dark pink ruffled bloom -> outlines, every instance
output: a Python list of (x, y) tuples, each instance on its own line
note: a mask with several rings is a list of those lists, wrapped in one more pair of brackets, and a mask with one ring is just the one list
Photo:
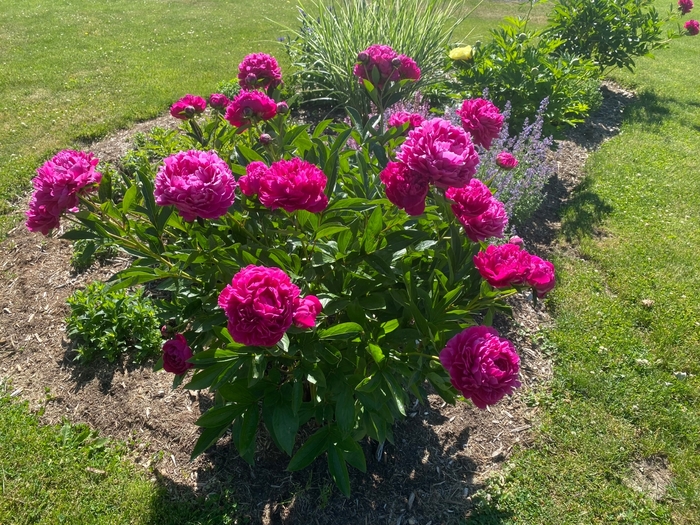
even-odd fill
[(504, 230), (508, 222), (508, 217), (503, 203), (495, 199), (492, 199), (487, 210), (483, 213), (475, 217), (463, 215), (458, 217), (465, 231), (466, 236), (473, 242), (485, 241), (487, 239), (494, 237), (503, 237)]
[(209, 99), (209, 103), (212, 108), (219, 110), (225, 110), (228, 105), (231, 101), (226, 95), (219, 93), (215, 93), (210, 95)]
[(483, 409), (498, 402), (506, 395), (512, 394), (521, 384), (518, 380), (520, 360), (512, 343), (506, 339), (500, 338), (498, 332), (492, 327), (474, 326), (466, 329), (449, 340), (439, 356), (441, 363), (449, 373), (452, 385), (479, 408)]
[(694, 5), (692, 1), (693, 0), (678, 0), (678, 7), (682, 16), (688, 13), (693, 9)]
[(481, 276), (492, 286), (496, 288), (503, 288), (511, 286), (521, 286), (526, 284), (531, 271), (531, 254), (514, 244), (504, 244), (499, 246), (489, 245), (486, 250), (474, 255), (474, 263)]
[(388, 81), (392, 81), (396, 82), (405, 79), (416, 80), (420, 79), (420, 70), (414, 60), (404, 55), (398, 55), (390, 46), (374, 44), (358, 54), (358, 63), (354, 66), (353, 73), (360, 81), (367, 80), (375, 84), (373, 77), (373, 71), (376, 70), (379, 78), (376, 84), (377, 89), (382, 89)]
[(295, 307), (293, 317), (293, 322), (296, 327), (310, 329), (315, 327), (316, 319), (322, 309), (322, 305), (317, 296), (309, 295), (302, 298), (298, 298), (295, 302)]
[(397, 155), (397, 159), (404, 163), (412, 170), (420, 173), (437, 186), (444, 189), (452, 187), (463, 187), (468, 183), (476, 172), (479, 162), (479, 158), (469, 137), (465, 131), (440, 118), (436, 118), (424, 122), (421, 126), (410, 131), (406, 140), (402, 145)]
[(92, 153), (70, 150), (63, 150), (37, 169), (37, 175), (33, 180), (34, 190), (26, 214), (27, 218), (26, 225), (30, 231), (48, 235), (51, 230), (59, 226), (61, 216), (65, 211), (78, 212), (79, 195), (83, 194), (101, 182), (102, 174), (95, 169), (99, 161)]
[(185, 338), (182, 334), (176, 334), (174, 339), (171, 339), (164, 343), (163, 348), (163, 367), (167, 372), (179, 375), (183, 374), (188, 370), (194, 366), (187, 361), (194, 355), (190, 347), (189, 347)]
[(201, 113), (206, 109), (206, 102), (204, 98), (190, 94), (187, 94), (171, 106), (170, 111), (172, 117), (183, 120), (188, 120)]
[(425, 120), (422, 115), (415, 113), (411, 113), (404, 111), (398, 111), (390, 115), (388, 122), (389, 127), (400, 127), (407, 123), (409, 124), (406, 131), (409, 131), (421, 125)]
[(252, 119), (263, 120), (269, 120), (275, 117), (277, 110), (277, 105), (274, 100), (263, 93), (259, 91), (242, 91), (231, 101), (226, 110), (225, 119), (233, 126), (240, 127), (251, 122)]
[(483, 147), (488, 150), (491, 146), (492, 141), (497, 138), (503, 125), (504, 118), (496, 106), (491, 102), (481, 98), (464, 100), (461, 109), (456, 112), (461, 119), (463, 128), (469, 132), (474, 143)]
[(267, 165), (260, 161), (254, 161), (246, 166), (246, 175), (240, 177), (238, 181), (239, 189), (240, 187), (242, 193), (248, 197), (251, 197), (259, 193), (260, 183), (260, 179), (267, 173), (268, 169)]
[(190, 150), (166, 157), (155, 179), (155, 188), (154, 192), (156, 203), (161, 206), (173, 205), (177, 209), (184, 220), (190, 222), (199, 217), (206, 219), (214, 219), (225, 215), (234, 201), (236, 183), (229, 167), (216, 153), (194, 150)]
[(690, 36), (694, 36), (699, 34), (700, 32), (700, 24), (698, 21), (694, 20), (688, 20), (684, 25), (684, 27)]
[(527, 278), (527, 284), (533, 288), (539, 298), (542, 298), (555, 287), (555, 270), (554, 266), (551, 262), (543, 260), (537, 256), (532, 255), (530, 263), (529, 272)]
[(519, 165), (518, 161), (511, 153), (503, 151), (498, 154), (496, 158), (496, 164), (503, 169), (510, 170), (515, 168)]
[(421, 174), (408, 168), (406, 164), (399, 162), (389, 162), (385, 169), (380, 173), (380, 179), (386, 186), (386, 195), (390, 202), (403, 209), (410, 215), (419, 215), (423, 213), (425, 209), (425, 201), (429, 188), (429, 180)]
[(238, 77), (240, 86), (245, 90), (250, 90), (262, 88), (267, 89), (277, 87), (282, 81), (282, 77), (280, 68), (275, 58), (265, 53), (254, 53), (246, 56), (239, 65), (239, 70)]
[(316, 166), (299, 158), (294, 158), (290, 160), (281, 160), (273, 163), (260, 179), (259, 190), (259, 200), (265, 206), (274, 209), (281, 208), (288, 212), (304, 210), (314, 213), (322, 211), (328, 204), (328, 199), (324, 192), (327, 179), (322, 170)]
[(299, 288), (292, 283), (288, 275), (282, 269), (251, 265), (240, 270), (233, 278), (232, 282), (223, 289), (217, 303), (225, 312), (228, 319), (228, 330), (234, 341), (245, 345), (270, 347), (278, 343), (292, 324), (294, 319), (295, 305), (300, 294)]
[(450, 188), (446, 191), (445, 196), (456, 203), (451, 206), (452, 210), (456, 217), (475, 217), (487, 211), (494, 198), (489, 188), (482, 182), (478, 179), (471, 179), (466, 186), (459, 188)]

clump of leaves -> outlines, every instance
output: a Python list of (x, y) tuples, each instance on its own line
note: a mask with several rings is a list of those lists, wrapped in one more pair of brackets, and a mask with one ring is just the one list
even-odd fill
[(77, 290), (67, 301), (71, 309), (71, 313), (67, 320), (67, 334), (75, 343), (75, 348), (78, 354), (77, 360), (87, 362), (99, 356), (112, 362), (125, 353), (130, 353), (135, 361), (141, 362), (160, 353), (162, 342), (159, 314), (154, 304), (140, 289), (130, 292), (125, 289), (111, 290), (103, 283), (97, 281), (87, 286), (85, 290)]
[(74, 242), (73, 247), (73, 253), (70, 260), (71, 266), (74, 272), (81, 273), (85, 271), (89, 268), (96, 262), (104, 264), (116, 256), (117, 252), (117, 248), (113, 243), (106, 239), (100, 238), (92, 239), (79, 239)]
[(134, 138), (134, 149), (129, 151), (121, 160), (121, 165), (124, 173), (128, 175), (133, 175), (141, 168), (160, 161), (165, 158), (184, 149), (188, 149), (189, 143), (187, 139), (175, 129), (167, 129), (159, 127), (155, 127), (147, 133), (137, 133)]

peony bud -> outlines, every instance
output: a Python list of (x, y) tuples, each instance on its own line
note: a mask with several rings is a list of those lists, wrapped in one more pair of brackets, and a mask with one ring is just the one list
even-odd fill
[(184, 108), (184, 114), (189, 118), (193, 118), (195, 115), (196, 111), (194, 107), (190, 105), (189, 105)]
[(244, 107), (246, 108), (243, 108), (242, 113), (245, 118), (249, 118), (253, 116), (254, 112), (252, 108), (248, 107)]
[(254, 73), (250, 73), (246, 76), (245, 80), (246, 84), (250, 85), (251, 86), (255, 85), (257, 81), (257, 77)]
[(272, 138), (269, 134), (265, 133), (262, 133), (259, 138), (259, 142), (264, 145), (268, 145), (272, 142)]
[(286, 102), (282, 101), (277, 104), (277, 113), (283, 115), (287, 114), (289, 110), (289, 106)]
[(364, 52), (360, 52), (357, 57), (358, 62), (362, 63), (366, 63), (369, 59), (369, 55), (366, 52), (362, 51)]
[(400, 58), (398, 57), (394, 57), (391, 62), (393, 66), (397, 68), (401, 66), (402, 63)]
[(509, 243), (512, 244), (522, 247), (523, 247), (524, 243), (523, 239), (521, 237), (517, 236), (513, 236), (509, 239)]

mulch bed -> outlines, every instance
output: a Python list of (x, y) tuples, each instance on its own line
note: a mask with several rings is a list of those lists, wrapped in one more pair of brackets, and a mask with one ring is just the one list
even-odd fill
[[(45, 423), (85, 422), (105, 436), (127, 441), (130, 458), (167, 489), (170, 498), (190, 498), (215, 495), (226, 489), (237, 504), (241, 522), (295, 524), (453, 524), (465, 519), (472, 507), (472, 496), (516, 447), (526, 447), (532, 440), (531, 428), (537, 424), (539, 408), (528, 403), (534, 391), (546, 389), (553, 369), (541, 346), (538, 330), (551, 321), (542, 302), (535, 307), (523, 294), (512, 301), (514, 319), (498, 318), (497, 329), (514, 342), (522, 359), (521, 380), (524, 388), (494, 407), (482, 412), (468, 402), (450, 406), (432, 394), (427, 405), (413, 405), (406, 420), (395, 426), (396, 446), (388, 444), (378, 457), (375, 444), (363, 443), (368, 460), (368, 473), (352, 472), (352, 498), (346, 499), (333, 488), (323, 460), (293, 475), (284, 470), (288, 460), (261, 431), (253, 469), (240, 459), (225, 437), (210, 451), (193, 462), (188, 459), (199, 432), (194, 422), (212, 403), (208, 393), (171, 389), (172, 375), (122, 361), (113, 364), (100, 360), (86, 366), (74, 362), (75, 353), (65, 335), (65, 319), (70, 312), (65, 298), (94, 280), (104, 280), (129, 262), (120, 258), (105, 266), (95, 265), (83, 274), (71, 275), (69, 262), (72, 250), (69, 242), (30, 234), (22, 224), (14, 229), (0, 247), (0, 380), (9, 378), (13, 395), (28, 402)], [(570, 132), (566, 141), (557, 141), (554, 156), (558, 172), (547, 185), (547, 199), (528, 226), (519, 230), (527, 249), (544, 256), (552, 253), (559, 225), (559, 209), (582, 179), (581, 169), (589, 151), (619, 131), (623, 107), (634, 95), (612, 84), (603, 85), (604, 105), (587, 123)], [(114, 161), (125, 153), (134, 131), (150, 129), (153, 125), (172, 125), (172, 119), (167, 116), (107, 138), (90, 148), (103, 160)]]

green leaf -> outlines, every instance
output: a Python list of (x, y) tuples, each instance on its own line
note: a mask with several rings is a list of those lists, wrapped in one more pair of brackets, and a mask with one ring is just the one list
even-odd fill
[(392, 319), (392, 320), (382, 323), (381, 328), (385, 334), (392, 332), (397, 329), (400, 325), (400, 323), (398, 319)]
[(371, 253), (375, 251), (378, 245), (379, 241), (378, 237), (383, 227), (383, 221), (382, 210), (380, 206), (377, 206), (372, 213), (368, 221), (366, 229), (364, 233), (364, 248), (366, 253)]
[(220, 427), (224, 425), (230, 425), (235, 418), (240, 416), (247, 406), (244, 405), (231, 404), (227, 405), (221, 406), (211, 408), (196, 421), (195, 420), (195, 425), (203, 427)]
[(369, 343), (367, 349), (370, 354), (376, 363), (379, 365), (385, 360), (385, 356), (381, 348), (377, 345), (373, 343)]
[(328, 226), (318, 231), (315, 236), (317, 240), (322, 238), (327, 237), (339, 232), (348, 231), (348, 226), (339, 226)]
[(343, 385), (343, 389), (336, 400), (335, 413), (336, 419), (338, 426), (343, 433), (346, 434), (354, 429), (355, 421), (355, 401), (352, 388), (347, 383)]
[(247, 460), (252, 456), (251, 451), (254, 452), (256, 441), (256, 437), (260, 414), (259, 406), (256, 404), (247, 409), (241, 416), (240, 431), (238, 447), (240, 455)]
[(339, 444), (339, 447), (342, 451), (346, 461), (355, 468), (364, 473), (366, 472), (366, 459), (363, 451), (359, 444), (351, 437), (348, 437)]
[(138, 188), (136, 185), (132, 185), (125, 193), (122, 201), (122, 210), (125, 214), (129, 212), (131, 208), (135, 201), (138, 194)]
[(357, 385), (355, 389), (361, 392), (370, 393), (374, 391), (378, 387), (381, 382), (382, 376), (378, 373), (371, 376), (365, 378)]
[(211, 446), (217, 442), (227, 429), (229, 426), (228, 424), (220, 427), (207, 428), (203, 430), (192, 451), (191, 456), (191, 460), (193, 460)]
[(344, 456), (341, 450), (332, 444), (328, 448), (328, 467), (332, 477), (337, 486), (346, 497), (350, 497), (350, 480)]
[(80, 229), (73, 229), (65, 232), (60, 238), (70, 240), (96, 239), (101, 238), (101, 236), (96, 233), (92, 231), (88, 231)]
[(306, 441), (300, 448), (292, 458), (287, 468), (288, 471), (297, 471), (305, 468), (309, 465), (319, 456), (326, 451), (329, 443), (329, 426), (324, 426), (311, 436)]
[(405, 393), (393, 376), (389, 373), (384, 373), (382, 374), (386, 384), (387, 385), (392, 396), (392, 400), (397, 409), (402, 416), (406, 417), (405, 406)]
[(341, 323), (324, 330), (320, 330), (318, 333), (320, 339), (347, 338), (352, 337), (362, 332), (362, 328), (359, 324), (352, 322), (348, 322), (344, 323)]
[[(273, 428), (279, 443), (284, 451), (291, 456), (294, 445), (296, 435), (299, 425), (299, 421), (291, 406), (285, 405), (279, 405), (274, 409), (273, 420)], [(286, 401), (291, 401), (291, 399)]]

